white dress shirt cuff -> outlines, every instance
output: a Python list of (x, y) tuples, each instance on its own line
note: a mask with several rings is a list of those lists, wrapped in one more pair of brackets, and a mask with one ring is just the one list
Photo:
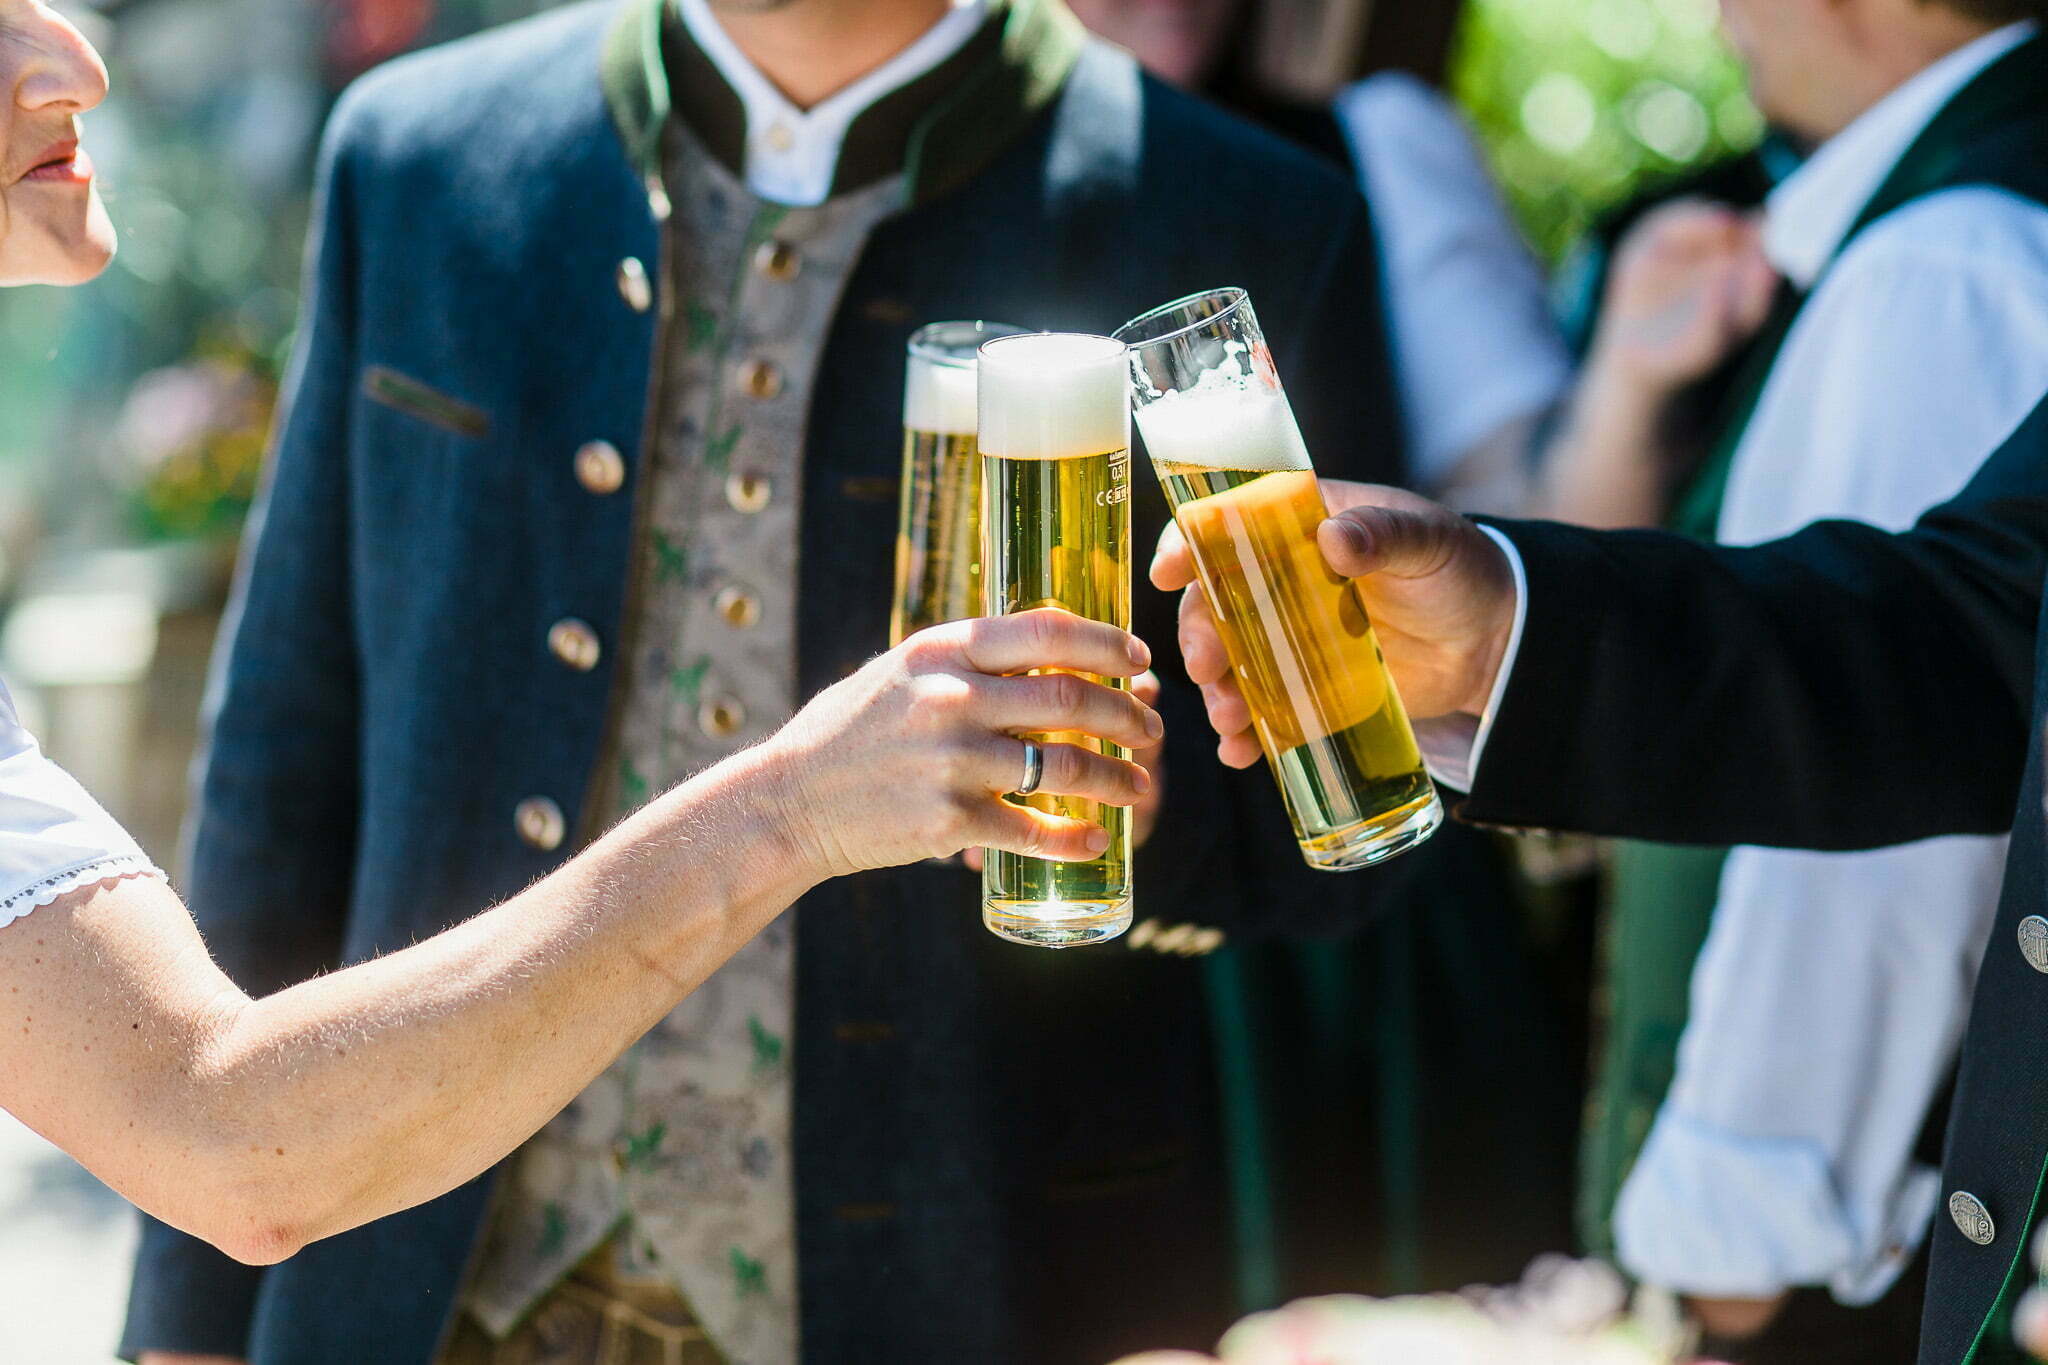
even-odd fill
[(1884, 1226), (1858, 1227), (1838, 1195), (1838, 1182), (1822, 1146), (1808, 1139), (1731, 1131), (1664, 1106), (1615, 1206), (1614, 1228), (1619, 1259), (1630, 1275), (1665, 1289), (1701, 1297), (1764, 1298), (1801, 1285), (1825, 1284), (1846, 1306), (1864, 1306), (1880, 1298), (1909, 1263), (1928, 1227), (1939, 1193), (1939, 1173), (1923, 1165), (1910, 1166), (1889, 1206)]
[(1415, 729), (1419, 747), (1433, 778), (1443, 785), (1469, 792), (1517, 658), (1526, 622), (1528, 596), (1525, 567), (1517, 549), (1507, 536), (1491, 526), (1478, 527), (1502, 548), (1511, 568), (1516, 603), (1511, 634), (1483, 713), (1477, 716), (1466, 713), (1456, 713), (1416, 723)]

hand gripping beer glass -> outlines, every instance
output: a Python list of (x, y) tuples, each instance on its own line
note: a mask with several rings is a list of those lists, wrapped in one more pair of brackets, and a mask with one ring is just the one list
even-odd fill
[[(983, 614), (995, 616), (1051, 605), (1128, 630), (1131, 621), (1129, 399), (1125, 347), (1108, 337), (1069, 334), (1037, 334), (990, 340), (980, 350), (978, 443), (983, 475)], [(1111, 837), (1103, 856), (1088, 862), (1053, 862), (989, 849), (983, 868), (984, 924), (999, 936), (1032, 945), (1062, 948), (1108, 941), (1131, 925), (1131, 833), (1127, 809), (1066, 797), (1012, 795), (1009, 799), (1060, 815), (1101, 824)], [(1122, 759), (1129, 751), (1076, 733), (1023, 736), (1041, 745), (1077, 743)], [(1128, 680), (1094, 678), (1117, 688), (1128, 688)]]
[(891, 624), (891, 647), (920, 629), (981, 614), (981, 468), (975, 440), (977, 426), (976, 371), (979, 346), (992, 338), (1024, 332), (1024, 328), (978, 321), (937, 322), (921, 328), (909, 341), (904, 408), (904, 445)]
[(1443, 812), (1354, 585), (1325, 566), (1315, 535), (1327, 512), (1311, 463), (1246, 293), (1236, 288), (1191, 296), (1138, 317), (1115, 334), (1129, 345), (1138, 428), (1192, 555), (1259, 740), (1289, 812), (1304, 857), (1313, 868), (1343, 872), (1382, 861), (1419, 844), (1438, 828)]

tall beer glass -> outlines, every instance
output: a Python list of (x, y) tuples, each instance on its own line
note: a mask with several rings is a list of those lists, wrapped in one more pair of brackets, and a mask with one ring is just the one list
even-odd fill
[(904, 443), (891, 626), (892, 647), (920, 629), (981, 614), (981, 471), (975, 443), (977, 353), (983, 342), (1027, 329), (979, 321), (930, 323), (913, 335), (909, 342), (904, 405)]
[(1129, 344), (1138, 428), (1193, 556), (1259, 740), (1289, 812), (1304, 857), (1312, 867), (1335, 871), (1361, 868), (1415, 847), (1437, 829), (1443, 812), (1355, 588), (1325, 565), (1314, 537), (1328, 513), (1288, 401), (1245, 291), (1226, 289), (1188, 297), (1136, 318), (1115, 334)]
[[(1072, 334), (1040, 334), (991, 340), (980, 350), (978, 443), (983, 465), (983, 614), (994, 616), (1051, 605), (1128, 630), (1131, 618), (1130, 521), (1130, 412), (1125, 347), (1111, 338)], [(984, 924), (999, 936), (1037, 946), (1066, 947), (1102, 942), (1123, 933), (1131, 923), (1129, 811), (1087, 800), (1039, 795), (1009, 798), (1055, 814), (1101, 824), (1111, 837), (1103, 856), (1083, 863), (1055, 862), (988, 850), (984, 870)], [(1044, 743), (1080, 744), (1125, 759), (1129, 751), (1077, 733), (1025, 736)], [(1128, 680), (1093, 678), (1126, 689)]]

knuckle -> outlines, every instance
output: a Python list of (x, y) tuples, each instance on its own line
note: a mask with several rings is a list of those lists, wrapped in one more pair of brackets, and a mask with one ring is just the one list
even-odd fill
[(1061, 715), (1071, 715), (1081, 710), (1086, 704), (1087, 692), (1085, 683), (1074, 674), (1051, 674), (1047, 689), (1051, 703)]

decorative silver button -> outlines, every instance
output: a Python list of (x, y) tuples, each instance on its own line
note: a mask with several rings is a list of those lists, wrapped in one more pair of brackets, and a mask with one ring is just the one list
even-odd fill
[(514, 816), (515, 828), (520, 838), (529, 845), (543, 851), (552, 851), (560, 847), (566, 835), (566, 823), (560, 807), (551, 799), (544, 797), (530, 797), (520, 802), (515, 809)]
[(576, 672), (589, 672), (597, 666), (601, 656), (601, 646), (595, 631), (587, 623), (575, 618), (565, 618), (552, 625), (548, 635), (548, 647), (557, 660)]
[(638, 258), (628, 257), (621, 261), (616, 270), (616, 281), (621, 297), (634, 312), (644, 314), (651, 308), (653, 301), (653, 289), (645, 266)]
[(800, 273), (802, 260), (796, 248), (782, 241), (771, 240), (761, 244), (755, 252), (754, 263), (758, 272), (767, 279), (777, 282), (790, 282)]
[(1996, 1231), (1993, 1219), (1984, 1205), (1977, 1197), (1966, 1192), (1958, 1191), (1950, 1195), (1947, 1206), (1952, 1219), (1963, 1236), (1973, 1243), (1982, 1246), (1990, 1245), (1995, 1239)]
[(586, 443), (577, 450), (574, 461), (576, 477), (583, 488), (590, 493), (602, 496), (614, 493), (622, 486), (625, 478), (625, 463), (618, 449), (609, 442), (599, 440)]
[(743, 391), (757, 400), (771, 400), (783, 392), (784, 378), (781, 370), (771, 361), (757, 359), (746, 363), (740, 371), (740, 381)]
[(772, 493), (772, 483), (766, 475), (753, 470), (735, 471), (727, 478), (725, 490), (729, 505), (739, 512), (750, 514), (758, 513), (767, 507)]
[(720, 739), (728, 738), (737, 733), (745, 723), (745, 711), (737, 701), (729, 699), (716, 699), (705, 703), (699, 708), (699, 726), (707, 736)]
[(778, 121), (768, 128), (763, 137), (764, 144), (772, 151), (778, 153), (787, 153), (795, 146), (795, 136), (793, 130), (786, 123)]
[(2026, 962), (2038, 972), (2048, 973), (2048, 919), (2038, 915), (2024, 918), (2017, 927), (2017, 934), (2020, 950)]
[(758, 623), (761, 614), (759, 601), (745, 590), (732, 586), (728, 586), (719, 590), (714, 599), (714, 609), (721, 619), (736, 629), (749, 629)]

